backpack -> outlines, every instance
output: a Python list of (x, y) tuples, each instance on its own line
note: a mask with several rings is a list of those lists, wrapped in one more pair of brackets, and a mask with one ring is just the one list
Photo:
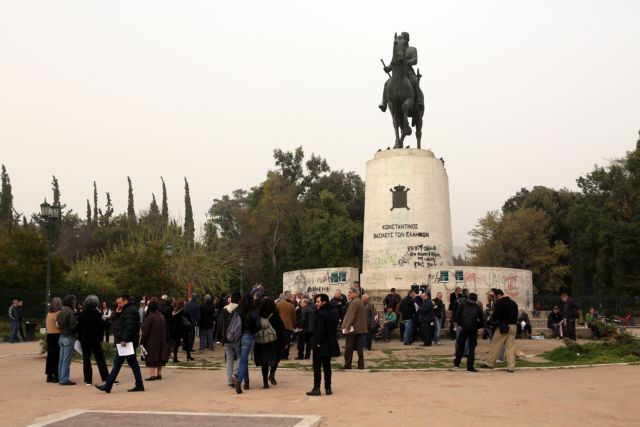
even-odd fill
[(470, 331), (478, 328), (478, 307), (465, 303), (462, 312), (460, 321), (462, 328), (466, 331)]
[(233, 313), (227, 326), (225, 335), (227, 342), (232, 343), (239, 342), (242, 334), (242, 320), (238, 310), (234, 309)]
[(277, 335), (275, 330), (269, 320), (271, 318), (272, 314), (267, 318), (260, 317), (260, 324), (261, 328), (254, 336), (256, 343), (260, 344), (264, 344), (273, 342), (277, 340)]

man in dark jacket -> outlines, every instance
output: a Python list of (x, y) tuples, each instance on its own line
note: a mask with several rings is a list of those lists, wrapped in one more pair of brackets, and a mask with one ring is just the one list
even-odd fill
[(74, 349), (75, 337), (77, 330), (77, 319), (74, 310), (76, 303), (76, 297), (73, 295), (66, 295), (63, 300), (63, 307), (57, 316), (56, 323), (60, 332), (59, 343), (60, 352), (58, 369), (59, 375), (59, 384), (64, 386), (69, 385), (75, 385), (75, 383), (69, 379), (70, 373), (70, 367)]
[(391, 288), (390, 293), (384, 298), (383, 303), (383, 308), (390, 307), (392, 307), (392, 310), (395, 311), (398, 304), (400, 303), (401, 299), (400, 295), (397, 293), (395, 288)]
[(193, 294), (191, 299), (185, 306), (185, 310), (188, 314), (191, 320), (191, 324), (189, 332), (189, 339), (190, 351), (194, 351), (195, 329), (196, 327), (200, 327), (200, 306), (198, 303), (198, 294)]
[(565, 327), (566, 337), (572, 340), (576, 341), (576, 321), (579, 317), (580, 310), (578, 305), (573, 298), (569, 296), (567, 292), (563, 292), (561, 295), (561, 299), (564, 304), (564, 313)]
[(552, 312), (548, 315), (547, 327), (553, 331), (557, 339), (563, 338), (563, 333), (562, 326), (563, 316), (560, 312), (559, 308), (556, 304), (553, 308)]
[(403, 338), (404, 345), (408, 345), (412, 344), (413, 340), (413, 319), (415, 315), (416, 311), (413, 301), (414, 295), (415, 297), (415, 292), (413, 290), (400, 302), (401, 326), (401, 334)]
[(517, 329), (518, 305), (507, 296), (505, 296), (503, 291), (499, 289), (494, 290), (497, 300), (494, 305), (494, 310), (492, 318), (496, 327), (494, 336), (491, 342), (491, 349), (486, 363), (481, 366), (483, 368), (493, 369), (494, 365), (502, 346), (505, 345), (505, 351), (508, 364), (507, 372), (514, 372), (515, 364), (515, 338)]
[(310, 307), (308, 299), (303, 299), (300, 303), (300, 309), (299, 322), (297, 326), (301, 330), (298, 339), (298, 360), (306, 359), (310, 359), (312, 338), (313, 338), (315, 329), (315, 311)]
[(313, 359), (314, 383), (313, 389), (306, 395), (315, 396), (320, 396), (321, 372), (321, 368), (324, 372), (325, 390), (325, 394), (332, 395), (332, 380), (331, 358), (340, 356), (340, 351), (337, 338), (337, 330), (339, 321), (337, 312), (330, 307), (328, 295), (324, 294), (319, 294), (316, 298), (315, 302), (316, 308)]
[(477, 294), (470, 293), (468, 299), (459, 305), (454, 317), (454, 321), (458, 325), (459, 331), (456, 348), (456, 352), (454, 362), (454, 367), (458, 368), (462, 359), (465, 347), (465, 343), (468, 342), (467, 365), (467, 371), (472, 372), (478, 372), (474, 367), (475, 355), (475, 350), (477, 343), (478, 330), (483, 324), (483, 311), (477, 301)]
[(432, 334), (436, 318), (434, 310), (434, 306), (429, 294), (426, 291), (421, 294), (422, 304), (418, 312), (418, 318), (423, 340), (423, 346), (432, 346)]
[(348, 305), (348, 300), (346, 296), (342, 294), (341, 290), (337, 289), (333, 297), (330, 302), (331, 303), (331, 307), (335, 310), (339, 317), (339, 322), (343, 319), (346, 309)]
[(200, 343), (200, 352), (204, 351), (205, 347), (212, 351), (214, 348), (214, 329), (213, 331), (216, 314), (211, 295), (206, 295), (204, 304), (200, 305), (200, 321), (199, 325)]
[[(111, 372), (104, 385), (95, 385), (99, 390), (110, 393), (113, 385), (125, 360), (132, 369), (135, 380), (135, 387), (128, 390), (130, 392), (140, 392), (144, 391), (144, 386), (139, 365), (136, 356), (135, 351), (139, 343), (139, 326), (140, 320), (138, 308), (134, 300), (130, 300), (128, 295), (121, 295), (123, 307), (122, 313), (119, 317), (116, 330), (114, 334), (114, 343), (116, 346), (116, 355), (114, 359)], [(120, 355), (118, 350), (124, 350), (128, 343), (133, 345), (133, 353), (126, 355)]]

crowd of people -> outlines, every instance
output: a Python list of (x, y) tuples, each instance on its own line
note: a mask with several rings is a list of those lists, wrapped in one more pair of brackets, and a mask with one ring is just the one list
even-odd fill
[[(447, 310), (441, 291), (432, 299), (428, 289), (412, 288), (403, 299), (393, 288), (383, 301), (384, 306), (381, 318), (368, 295), (356, 281), (344, 296), (338, 289), (330, 300), (327, 294), (284, 292), (275, 300), (267, 296), (263, 285), (256, 285), (250, 293), (214, 296), (205, 295), (202, 304), (195, 293), (189, 300), (164, 296), (137, 299), (121, 294), (112, 305), (91, 294), (79, 304), (74, 295), (51, 299), (46, 325), (47, 357), (45, 369), (47, 381), (65, 386), (77, 384), (71, 380), (70, 369), (74, 349), (82, 354), (84, 383), (109, 394), (125, 361), (132, 370), (136, 385), (129, 392), (143, 392), (145, 382), (162, 381), (163, 367), (171, 360), (179, 364), (178, 353), (182, 346), (188, 362), (194, 360), (193, 353), (211, 351), (218, 345), (223, 345), (227, 371), (227, 385), (239, 394), (250, 389), (249, 368), (251, 360), (261, 371), (263, 389), (277, 385), (276, 374), (280, 361), (289, 359), (292, 347), (298, 360), (313, 359), (314, 386), (309, 395), (319, 395), (322, 373), (325, 379), (325, 394), (331, 394), (331, 358), (341, 356), (338, 335), (345, 337), (344, 362), (341, 369), (352, 370), (354, 351), (357, 355), (356, 368), (365, 369), (364, 350), (371, 350), (375, 339), (390, 340), (392, 331), (400, 328), (400, 340), (407, 346), (419, 340), (422, 346), (441, 345), (440, 330), (448, 318), (455, 346), (453, 365), (457, 369), (465, 357), (468, 372), (475, 372), (475, 351), (479, 334), (491, 342), (490, 355), (481, 367), (492, 370), (498, 360), (506, 360), (509, 373), (515, 368), (515, 338), (530, 338), (532, 330), (528, 314), (500, 289), (491, 289), (486, 295), (486, 304), (478, 300), (478, 295), (458, 287), (450, 296)], [(568, 295), (563, 294), (564, 316), (556, 305), (548, 318), (548, 327), (559, 337), (575, 338), (575, 323), (580, 309)], [(111, 336), (116, 350), (110, 372), (107, 365), (102, 343), (110, 341)], [(144, 380), (136, 354), (138, 347), (149, 376)], [(101, 382), (95, 385), (93, 379), (92, 356), (97, 366)], [(10, 313), (17, 319), (18, 302), (14, 301)], [(200, 337), (198, 351), (194, 346), (196, 337)]]

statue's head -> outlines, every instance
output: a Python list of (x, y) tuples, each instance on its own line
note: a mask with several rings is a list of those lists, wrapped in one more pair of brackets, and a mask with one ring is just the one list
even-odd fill
[(409, 33), (405, 32), (403, 32), (402, 31), (401, 36), (407, 43), (408, 44), (410, 40), (410, 36)]

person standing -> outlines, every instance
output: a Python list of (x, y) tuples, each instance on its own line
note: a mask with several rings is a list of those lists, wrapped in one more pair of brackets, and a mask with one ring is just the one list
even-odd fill
[(337, 289), (334, 294), (334, 297), (330, 300), (331, 307), (335, 310), (339, 317), (339, 321), (342, 321), (348, 305), (348, 301), (346, 296), (342, 294), (341, 290)]
[(374, 304), (370, 300), (369, 294), (364, 293), (361, 297), (365, 307), (367, 322), (367, 332), (365, 336), (365, 350), (372, 351), (372, 345), (373, 337), (376, 331), (376, 313)]
[(423, 346), (432, 346), (432, 334), (436, 318), (434, 310), (434, 306), (431, 300), (428, 292), (423, 292), (421, 296), (422, 300), (422, 304), (418, 311), (418, 318), (423, 341)]
[(401, 302), (399, 306), (401, 316), (400, 317), (401, 335), (403, 339), (404, 345), (411, 345), (413, 342), (413, 319), (415, 315), (416, 311), (413, 299), (415, 295), (415, 291), (411, 290), (405, 298)]
[(166, 334), (165, 316), (159, 310), (159, 302), (156, 297), (152, 297), (149, 301), (147, 307), (147, 312), (142, 327), (142, 334), (140, 342), (141, 346), (146, 350), (145, 360), (145, 366), (150, 369), (150, 376), (144, 381), (153, 381), (162, 380), (162, 369), (168, 361), (169, 355)]
[(9, 342), (14, 343), (18, 342), (18, 332), (19, 328), (18, 311), (18, 300), (14, 299), (11, 306), (9, 308), (8, 312), (8, 316), (10, 320), (10, 327)]
[(51, 301), (46, 319), (47, 343), (47, 355), (45, 372), (47, 376), (47, 382), (58, 383), (59, 380), (58, 369), (60, 353), (59, 343), (60, 332), (56, 324), (57, 315), (60, 311), (62, 306), (62, 302), (60, 298), (54, 296)]
[(438, 292), (435, 299), (433, 301), (435, 318), (434, 325), (434, 329), (433, 338), (436, 345), (441, 346), (440, 333), (442, 325), (444, 321), (445, 315), (445, 305), (442, 299), (443, 297), (442, 292)]
[(74, 308), (76, 304), (76, 297), (73, 295), (66, 295), (63, 300), (63, 306), (58, 314), (56, 321), (58, 328), (60, 332), (59, 343), (60, 352), (58, 369), (59, 377), (59, 385), (68, 386), (77, 384), (70, 380), (70, 368), (75, 342), (75, 336), (77, 329), (77, 320), (74, 312)]
[(214, 306), (211, 295), (205, 295), (204, 303), (200, 307), (200, 321), (199, 325), (200, 343), (200, 352), (204, 351), (205, 347), (212, 352), (214, 348), (214, 328), (213, 330), (216, 315)]
[(26, 342), (27, 340), (25, 336), (24, 328), (23, 324), (24, 320), (24, 304), (22, 300), (18, 300), (17, 307), (17, 313), (18, 331), (20, 335), (22, 342)]
[(493, 321), (496, 326), (494, 336), (491, 342), (491, 349), (487, 361), (480, 367), (488, 369), (493, 369), (499, 353), (503, 345), (505, 346), (505, 351), (508, 364), (507, 372), (514, 372), (515, 364), (515, 346), (516, 326), (518, 314), (518, 305), (507, 296), (505, 296), (503, 291), (499, 289), (493, 289), (496, 296), (496, 301), (494, 305)]
[(352, 369), (352, 361), (354, 349), (358, 352), (358, 369), (364, 369), (363, 336), (368, 332), (367, 325), (367, 317), (364, 304), (359, 295), (359, 288), (353, 287), (348, 291), (349, 304), (343, 320), (342, 329), (346, 338), (345, 355), (345, 363), (342, 369)]
[(453, 319), (453, 314), (457, 311), (458, 303), (458, 299), (462, 297), (462, 290), (460, 287), (456, 287), (453, 293), (450, 294), (449, 301), (449, 308), (448, 312), (449, 316), (449, 320), (450, 340), (456, 340), (456, 336)]
[[(281, 294), (276, 305), (279, 315), (284, 325), (285, 333), (290, 342), (296, 323), (296, 310), (295, 305), (290, 302), (291, 295), (289, 291), (286, 291)], [(288, 360), (289, 354), (289, 345), (283, 351), (281, 359), (284, 360)]]
[(100, 312), (104, 325), (104, 341), (108, 343), (110, 335), (111, 319), (112, 311), (109, 307), (106, 301), (102, 301)]
[(478, 330), (483, 324), (483, 311), (477, 301), (477, 294), (471, 292), (468, 298), (458, 308), (454, 316), (455, 323), (459, 329), (457, 340), (456, 350), (454, 362), (454, 367), (458, 369), (465, 349), (465, 344), (468, 339), (467, 367), (467, 371), (472, 372), (477, 372), (474, 366), (475, 356), (475, 350), (477, 343)]
[(561, 299), (564, 304), (565, 336), (570, 339), (574, 341), (576, 340), (576, 321), (578, 318), (580, 309), (578, 305), (574, 299), (566, 292), (562, 292)]
[(129, 343), (133, 343), (134, 353), (126, 356), (120, 356), (117, 350), (112, 366), (112, 369), (105, 384), (94, 386), (100, 390), (110, 394), (113, 385), (125, 360), (132, 370), (135, 380), (135, 386), (127, 391), (130, 392), (141, 392), (145, 391), (140, 368), (136, 357), (135, 350), (139, 344), (139, 310), (134, 300), (130, 300), (128, 295), (120, 296), (123, 306), (122, 313), (118, 319), (116, 331), (114, 335), (114, 344), (123, 348)]
[(185, 351), (188, 346), (190, 352), (194, 352), (194, 346), (196, 330), (196, 327), (200, 328), (200, 306), (198, 303), (198, 295), (194, 293), (190, 301), (186, 304), (184, 309), (187, 314), (190, 321), (190, 325), (188, 333), (188, 341), (185, 341), (184, 347)]
[(185, 308), (184, 300), (180, 299), (175, 305), (174, 311), (172, 312), (171, 327), (173, 342), (173, 363), (179, 363), (177, 355), (180, 344), (182, 342), (187, 355), (187, 361), (191, 361), (195, 359), (191, 356), (190, 343), (190, 337), (189, 339), (192, 324), (192, 320)]
[(395, 311), (398, 304), (400, 303), (401, 299), (400, 295), (398, 294), (397, 293), (395, 288), (391, 288), (389, 294), (385, 297), (383, 301), (383, 305), (386, 311), (386, 307), (392, 307), (392, 310)]
[(83, 310), (78, 316), (78, 339), (80, 342), (82, 350), (84, 383), (88, 386), (92, 386), (92, 374), (91, 355), (93, 354), (103, 383), (106, 381), (109, 374), (104, 354), (101, 343), (104, 329), (104, 324), (101, 313), (98, 310), (99, 298), (94, 295), (89, 295), (85, 300), (83, 306)]
[(320, 388), (322, 377), (322, 370), (324, 373), (325, 395), (332, 395), (332, 381), (331, 358), (340, 356), (340, 350), (337, 338), (337, 331), (339, 320), (337, 312), (330, 306), (328, 294), (319, 294), (315, 300), (316, 311), (315, 316), (315, 332), (313, 342), (313, 362), (314, 382), (313, 389), (305, 394), (312, 396), (317, 396), (321, 394)]
[(311, 347), (315, 329), (315, 311), (310, 307), (308, 299), (303, 298), (300, 304), (300, 321), (298, 326), (301, 330), (298, 342), (298, 360), (309, 359), (311, 355)]

